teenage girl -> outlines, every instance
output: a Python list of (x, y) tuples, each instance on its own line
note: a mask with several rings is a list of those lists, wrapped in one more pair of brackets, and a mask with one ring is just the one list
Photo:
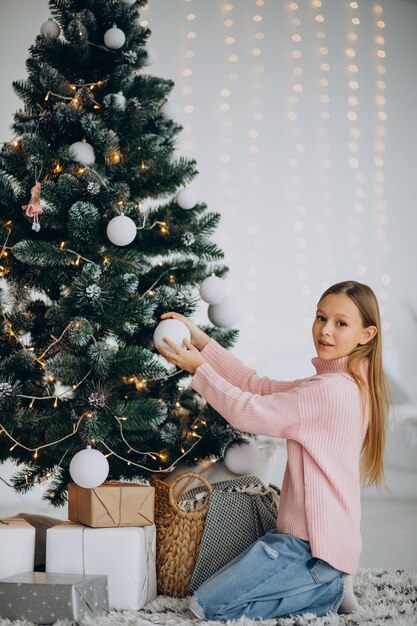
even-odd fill
[(334, 612), (352, 612), (360, 609), (353, 592), (353, 576), (357, 570), (361, 548), (360, 521), (360, 496), (361, 478), (368, 485), (384, 483), (383, 460), (388, 402), (388, 389), (382, 366), (380, 313), (375, 295), (368, 286), (354, 281), (337, 283), (325, 291), (319, 301), (312, 331), (317, 356), (311, 360), (317, 372), (314, 376), (289, 382), (260, 378), (184, 316), (171, 312), (161, 316), (182, 320), (191, 331), (191, 343), (184, 339), (185, 350), (165, 338), (173, 353), (160, 344), (157, 348), (168, 361), (193, 374), (192, 387), (231, 424), (242, 431), (286, 439), (288, 458), (283, 482), (276, 530), (268, 533), (209, 579), (195, 592), (189, 607), (197, 617), (212, 620), (237, 619), (244, 615), (252, 619), (261, 619), (312, 612), (319, 616)]

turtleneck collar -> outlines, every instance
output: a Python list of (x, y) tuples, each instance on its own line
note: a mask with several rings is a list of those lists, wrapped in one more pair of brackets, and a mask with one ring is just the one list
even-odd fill
[(348, 360), (348, 356), (338, 358), (334, 359), (325, 359), (318, 357), (314, 357), (311, 361), (313, 365), (316, 369), (317, 374), (336, 373), (341, 373), (346, 374), (350, 376), (347, 366)]

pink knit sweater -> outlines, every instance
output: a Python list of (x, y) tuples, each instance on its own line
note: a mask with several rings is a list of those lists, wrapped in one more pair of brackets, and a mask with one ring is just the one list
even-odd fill
[(368, 416), (363, 417), (359, 389), (347, 370), (347, 357), (330, 360), (313, 357), (312, 362), (318, 372), (314, 376), (289, 382), (284, 382), (258, 377), (254, 371), (246, 367), (230, 352), (211, 339), (201, 353), (207, 362), (198, 367), (192, 381), (192, 387), (233, 426), (245, 432), (287, 439), (288, 458), (283, 483), (276, 530), (310, 541), (312, 556), (325, 560), (338, 570), (351, 574), (357, 571), (361, 547), (360, 522), (360, 454), (368, 423)]

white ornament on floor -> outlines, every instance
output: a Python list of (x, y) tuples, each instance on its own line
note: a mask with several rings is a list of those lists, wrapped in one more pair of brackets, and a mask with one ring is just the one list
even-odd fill
[(209, 276), (202, 281), (199, 292), (202, 299), (209, 304), (218, 304), (224, 300), (226, 296), (226, 289), (224, 280), (216, 276)]
[(228, 328), (234, 325), (239, 318), (239, 309), (235, 300), (232, 297), (228, 296), (218, 304), (211, 304), (208, 308), (208, 316), (210, 320), (215, 326)]
[(137, 232), (137, 228), (135, 222), (125, 214), (114, 217), (108, 224), (106, 233), (108, 238), (114, 245), (121, 246), (129, 245), (135, 239)]
[(259, 463), (259, 451), (255, 442), (250, 441), (244, 444), (238, 444), (236, 443), (229, 446), (226, 451), (224, 458), (224, 463), (229, 470), (235, 474), (243, 475), (250, 474), (255, 471)]
[(40, 30), (42, 35), (46, 38), (53, 39), (57, 39), (60, 34), (60, 26), (56, 21), (50, 18), (45, 22), (43, 23)]
[(191, 338), (190, 332), (186, 325), (179, 320), (171, 319), (167, 319), (160, 322), (154, 331), (153, 340), (156, 348), (160, 343), (167, 351), (173, 352), (169, 346), (163, 341), (164, 336), (180, 347), (185, 348), (183, 341), (185, 337), (189, 342)]
[(84, 165), (90, 165), (94, 164), (95, 160), (95, 155), (93, 147), (85, 141), (79, 141), (74, 143), (69, 146), (69, 152), (71, 157), (76, 161)]
[(107, 458), (97, 449), (87, 448), (75, 454), (70, 463), (69, 470), (71, 477), (76, 484), (84, 488), (95, 488), (102, 484), (107, 478), (109, 471), (109, 464)]
[(113, 27), (107, 30), (104, 35), (104, 42), (107, 48), (112, 49), (120, 49), (124, 44), (126, 40), (125, 33), (114, 24)]
[(177, 194), (176, 199), (177, 203), (181, 208), (186, 209), (190, 209), (194, 208), (197, 203), (197, 195), (192, 189), (188, 188), (184, 188)]

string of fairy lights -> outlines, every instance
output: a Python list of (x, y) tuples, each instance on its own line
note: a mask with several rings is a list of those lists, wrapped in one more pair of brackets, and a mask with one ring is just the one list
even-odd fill
[[(263, 78), (265, 67), (262, 61), (264, 39), (265, 35), (263, 25), (265, 0), (254, 0), (252, 10), (249, 14), (250, 24), (248, 28), (248, 35), (250, 32), (250, 49), (252, 85), (252, 92), (249, 127), (247, 134), (248, 138), (248, 166), (250, 178), (252, 184), (253, 204), (256, 205), (256, 197), (263, 184), (262, 169), (259, 162), (261, 150), (260, 131), (263, 115), (264, 103), (262, 95), (264, 87)], [(246, 287), (249, 292), (254, 292), (258, 287), (257, 279), (260, 273), (258, 264), (261, 252), (265, 244), (259, 233), (259, 226), (253, 222), (248, 225), (247, 231), (252, 239), (252, 250), (250, 256), (251, 262), (249, 270), (249, 279), (246, 283)], [(256, 317), (251, 312), (244, 317), (248, 327), (247, 336), (256, 340), (257, 334)], [(245, 361), (251, 364), (255, 362), (256, 358), (254, 354), (248, 354)]]
[(306, 251), (307, 243), (304, 218), (309, 213), (309, 208), (303, 197), (302, 190), (302, 171), (303, 159), (306, 149), (302, 139), (303, 134), (299, 111), (302, 95), (304, 90), (303, 79), (304, 72), (303, 61), (302, 14), (299, 2), (289, 2), (287, 6), (290, 23), (288, 30), (290, 39), (291, 61), (291, 69), (293, 76), (291, 80), (291, 89), (287, 99), (288, 105), (287, 118), (291, 123), (290, 131), (292, 138), (292, 154), (288, 160), (290, 188), (290, 203), (295, 214), (293, 222), (293, 226), (295, 233), (295, 243), (297, 251), (295, 259), (298, 266), (297, 277), (300, 282), (300, 291), (302, 295), (307, 296), (311, 294), (311, 287), (308, 283), (309, 274), (306, 268), (307, 264), (307, 256)]
[(185, 50), (182, 58), (181, 79), (181, 90), (184, 100), (183, 111), (187, 116), (187, 120), (184, 124), (184, 131), (183, 144), (185, 151), (191, 154), (195, 147), (193, 139), (194, 124), (192, 119), (194, 111), (193, 97), (194, 91), (193, 84), (194, 68), (193, 66), (196, 52), (195, 45), (198, 35), (197, 29), (198, 23), (198, 17), (195, 9), (193, 0), (183, 0), (185, 15)]
[[(221, 170), (220, 175), (222, 180), (226, 185), (227, 211), (233, 215), (237, 212), (237, 206), (235, 202), (237, 191), (234, 185), (232, 177), (232, 149), (233, 141), (232, 130), (234, 126), (232, 100), (233, 91), (237, 84), (239, 77), (237, 70), (239, 66), (239, 56), (237, 53), (237, 36), (238, 30), (236, 24), (235, 6), (230, 2), (222, 3), (220, 15), (223, 20), (224, 32), (224, 45), (225, 63), (224, 67), (227, 74), (223, 76), (218, 108), (222, 125), (224, 130), (221, 136), (220, 156)], [(234, 224), (232, 221), (231, 225), (233, 228)]]
[(352, 225), (352, 233), (350, 237), (352, 259), (355, 264), (355, 271), (360, 279), (366, 274), (368, 270), (363, 257), (363, 216), (366, 211), (367, 202), (366, 193), (366, 178), (364, 174), (362, 161), (358, 157), (361, 135), (360, 122), (358, 109), (360, 80), (358, 62), (358, 44), (361, 34), (361, 19), (358, 14), (359, 6), (358, 2), (352, 1), (347, 4), (349, 29), (347, 35), (347, 45), (344, 52), (345, 56), (348, 93), (347, 101), (348, 105), (347, 115), (349, 136), (347, 145), (348, 151), (348, 165), (353, 175), (353, 192), (354, 190)]
[[(315, 53), (314, 57), (317, 64), (319, 103), (319, 125), (316, 131), (319, 139), (320, 157), (318, 161), (320, 190), (319, 207), (317, 211), (320, 217), (316, 224), (316, 231), (320, 237), (320, 245), (328, 274), (332, 281), (338, 273), (334, 251), (334, 244), (330, 235), (334, 211), (332, 205), (332, 153), (331, 134), (329, 130), (331, 101), (329, 51), (329, 44), (326, 29), (326, 17), (322, 0), (311, 0), (311, 16), (313, 20), (313, 24), (315, 43)], [(306, 326), (310, 327), (312, 318), (308, 318), (304, 321)], [(321, 286), (322, 290), (327, 288), (328, 284), (327, 279)]]
[[(374, 134), (374, 183), (373, 188), (374, 210), (377, 225), (376, 236), (382, 251), (382, 268), (381, 280), (382, 286), (379, 292), (379, 298), (382, 303), (386, 302), (389, 297), (389, 286), (391, 282), (391, 276), (385, 270), (386, 258), (389, 254), (389, 245), (387, 241), (387, 228), (388, 222), (387, 205), (384, 186), (385, 177), (384, 170), (384, 155), (386, 148), (387, 122), (388, 116), (386, 110), (386, 52), (385, 48), (386, 42), (385, 34), (386, 24), (384, 17), (384, 9), (381, 3), (377, 2), (373, 4), (376, 79), (375, 89), (376, 119)], [(382, 327), (384, 332), (388, 333), (391, 325), (385, 316), (385, 305), (381, 305)], [(391, 338), (388, 334), (385, 338), (386, 345), (390, 345)]]

